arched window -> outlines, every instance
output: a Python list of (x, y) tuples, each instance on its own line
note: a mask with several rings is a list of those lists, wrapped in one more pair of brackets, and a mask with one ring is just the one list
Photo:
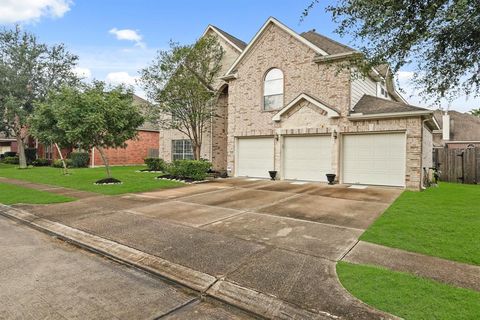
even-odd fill
[(264, 82), (264, 101), (263, 106), (264, 110), (271, 110), (280, 109), (283, 105), (284, 78), (283, 73), (280, 69), (275, 68), (268, 71), (265, 77)]

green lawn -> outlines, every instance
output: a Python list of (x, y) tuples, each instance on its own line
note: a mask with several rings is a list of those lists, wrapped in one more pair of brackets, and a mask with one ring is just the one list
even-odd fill
[(95, 185), (94, 182), (105, 177), (105, 168), (93, 168), (69, 169), (71, 174), (66, 176), (62, 174), (62, 169), (47, 167), (33, 167), (26, 169), (19, 169), (11, 165), (4, 165), (0, 164), (0, 176), (3, 177), (25, 180), (32, 182), (59, 186), (110, 195), (134, 192), (143, 192), (157, 189), (177, 187), (184, 184), (165, 180), (156, 180), (155, 178), (159, 174), (151, 173), (139, 173), (135, 171), (146, 167), (140, 166), (130, 166), (112, 167), (112, 176), (122, 181), (124, 184), (116, 185)]
[(467, 185), (447, 183), (441, 183), (438, 188), (431, 188), (422, 192), (405, 191), (393, 204), (360, 238), (361, 240), (448, 259), (471, 264), (480, 265), (480, 185)]
[(372, 266), (356, 265), (340, 261), (337, 265), (337, 272), (342, 284), (349, 292), (369, 305), (392, 314), (408, 319), (478, 319), (480, 312), (480, 292), (455, 287), (404, 273), (392, 271)]
[(44, 204), (66, 202), (76, 200), (73, 198), (64, 196), (46, 192), (31, 189), (9, 184), (0, 183), (0, 203), (9, 205), (12, 204), (22, 203), (25, 204)]

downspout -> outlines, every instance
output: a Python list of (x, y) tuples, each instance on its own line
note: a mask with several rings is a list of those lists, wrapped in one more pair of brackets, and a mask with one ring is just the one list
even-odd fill
[(93, 146), (92, 151), (92, 156), (91, 167), (94, 168), (95, 166), (95, 149)]
[(423, 142), (424, 136), (425, 124), (428, 120), (429, 119), (424, 119), (423, 121), (422, 119), (421, 130), (421, 143), (420, 147), (421, 153), (421, 189), (425, 189), (424, 190), (427, 188), (423, 185), (424, 183), (424, 176), (422, 175), (427, 174), (428, 176), (428, 169), (427, 167), (427, 171), (423, 170), (424, 166), (423, 159), (424, 146)]

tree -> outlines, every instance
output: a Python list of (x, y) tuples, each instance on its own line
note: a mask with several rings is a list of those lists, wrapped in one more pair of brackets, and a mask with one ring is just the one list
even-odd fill
[[(59, 110), (59, 106), (64, 107), (68, 102), (62, 94), (52, 92), (46, 100), (45, 102), (39, 104), (35, 109), (32, 116), (29, 119), (28, 124), (29, 132), (42, 143), (46, 145), (54, 145), (58, 151), (63, 167), (64, 174), (68, 174), (68, 170), (66, 162), (61, 151), (61, 148), (68, 147), (74, 145), (75, 143), (67, 139), (67, 132), (59, 125), (59, 116), (57, 113)], [(57, 101), (61, 99), (65, 99), (62, 101)]]
[(214, 86), (218, 83), (221, 67), (221, 62), (224, 52), (217, 39), (211, 36), (205, 36), (192, 45), (181, 45), (171, 42), (169, 51), (160, 51), (150, 66), (141, 70), (141, 83), (150, 98), (158, 103), (157, 108), (160, 118), (160, 126), (166, 129), (176, 129), (188, 136), (192, 144), (195, 159), (199, 160), (204, 133), (211, 120), (215, 115), (215, 98), (219, 93)]
[(480, 117), (480, 108), (476, 109), (472, 109), (470, 112), (471, 114), (475, 116)]
[[(442, 0), (340, 0), (334, 4), (326, 7), (326, 11), (331, 13), (335, 22), (340, 24), (335, 31), (341, 35), (352, 35), (355, 41), (362, 43), (361, 50), (365, 55), (366, 61), (363, 70), (370, 70), (372, 66), (377, 66), (386, 62), (390, 63), (394, 72), (398, 71), (401, 67), (412, 63), (416, 69), (413, 82), (420, 89), (424, 98), (433, 98), (438, 101), (442, 98), (453, 98), (461, 94), (478, 96), (480, 92), (480, 1), (456, 0), (448, 1)], [(321, 0), (313, 0), (301, 17), (304, 19)]]
[(78, 57), (69, 53), (63, 44), (50, 46), (38, 42), (36, 36), (30, 33), (22, 31), (18, 25), (14, 30), (3, 29), (0, 33), (0, 108), (1, 122), (0, 129), (8, 135), (13, 134), (17, 138), (20, 168), (26, 168), (25, 145), (27, 144), (29, 135), (27, 126), (27, 122), (37, 103), (43, 101), (51, 90), (57, 89), (64, 84), (72, 84), (79, 81), (72, 70), (76, 63)]
[[(51, 116), (55, 117), (54, 123), (59, 127), (57, 133), (65, 133), (64, 141), (71, 145), (77, 145), (83, 149), (88, 150), (95, 148), (99, 151), (106, 169), (107, 177), (112, 178), (110, 169), (109, 160), (105, 152), (105, 148), (113, 148), (126, 147), (126, 141), (135, 138), (137, 134), (137, 129), (144, 121), (141, 111), (133, 102), (133, 94), (131, 89), (126, 89), (123, 85), (109, 88), (102, 82), (97, 81), (90, 85), (85, 85), (80, 90), (76, 87), (63, 87), (59, 92), (53, 93), (48, 101), (49, 106), (45, 110), (52, 110)], [(50, 137), (49, 131), (45, 131), (46, 136)], [(45, 111), (41, 109), (37, 112)]]

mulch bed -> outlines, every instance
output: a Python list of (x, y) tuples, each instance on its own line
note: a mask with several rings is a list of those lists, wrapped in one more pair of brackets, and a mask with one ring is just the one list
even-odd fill
[(118, 184), (122, 184), (123, 182), (117, 179), (113, 178), (107, 178), (99, 180), (94, 183), (96, 185), (107, 185)]

